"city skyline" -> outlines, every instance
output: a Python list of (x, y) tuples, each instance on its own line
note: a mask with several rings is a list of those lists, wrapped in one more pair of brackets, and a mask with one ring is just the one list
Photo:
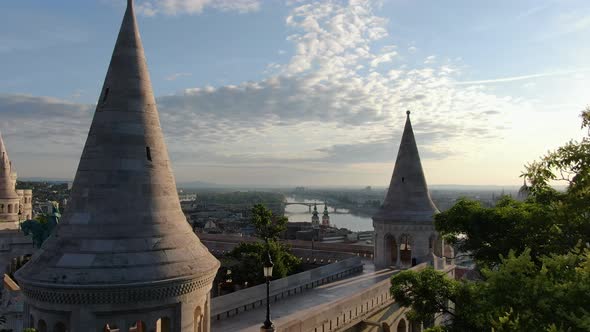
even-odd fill
[[(525, 163), (535, 160), (546, 151), (581, 136), (578, 114), (589, 102), (583, 98), (589, 75), (589, 49), (581, 41), (590, 28), (590, 16), (582, 15), (589, 6), (581, 1), (502, 3), (486, 9), (464, 1), (452, 8), (429, 2), (415, 4), (405, 1), (333, 1), (310, 4), (304, 1), (283, 2), (241, 1), (138, 1), (140, 25), (145, 32), (144, 42), (158, 104), (176, 176), (179, 182), (199, 181), (240, 185), (388, 185), (401, 135), (406, 109), (410, 108), (418, 145), (429, 184), (487, 184), (516, 185), (523, 182), (518, 177)], [(56, 1), (50, 5), (37, 0), (9, 4), (0, 16), (7, 43), (0, 47), (0, 70), (9, 74), (0, 79), (0, 129), (20, 177), (73, 178), (104, 75), (105, 63), (125, 1), (103, 0), (81, 4), (70, 1)], [(99, 17), (109, 16), (112, 22), (100, 22)]]

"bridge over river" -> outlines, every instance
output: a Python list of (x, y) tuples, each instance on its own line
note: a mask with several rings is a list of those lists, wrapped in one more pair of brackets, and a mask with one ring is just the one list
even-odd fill
[[(309, 213), (311, 213), (314, 206), (319, 205), (321, 208), (321, 205), (327, 205), (327, 202), (288, 202), (284, 203), (285, 206), (292, 205), (298, 205), (307, 206), (308, 208)], [(338, 208), (336, 207), (332, 207), (332, 212), (334, 213), (338, 213)], [(346, 214), (349, 212), (345, 212), (342, 214)]]

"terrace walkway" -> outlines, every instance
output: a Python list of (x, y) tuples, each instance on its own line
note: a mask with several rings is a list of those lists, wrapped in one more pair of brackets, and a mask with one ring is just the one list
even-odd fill
[[(271, 318), (275, 325), (280, 325), (282, 318), (300, 311), (341, 299), (354, 295), (386, 279), (393, 274), (394, 270), (387, 269), (376, 271), (371, 260), (363, 260), (364, 268), (362, 273), (308, 290), (304, 292), (281, 300), (275, 303), (271, 303)], [(211, 325), (211, 331), (259, 331), (266, 314), (266, 306), (264, 305), (235, 316), (218, 320), (213, 319)]]

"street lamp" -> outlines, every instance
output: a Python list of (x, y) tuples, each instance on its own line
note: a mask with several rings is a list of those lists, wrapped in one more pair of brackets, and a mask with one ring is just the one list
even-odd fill
[(261, 331), (270, 332), (275, 331), (273, 324), (270, 319), (270, 281), (272, 277), (273, 263), (271, 258), (270, 253), (268, 253), (266, 262), (264, 264), (263, 269), (264, 277), (266, 278), (267, 294), (267, 308), (266, 319), (263, 326), (261, 327)]

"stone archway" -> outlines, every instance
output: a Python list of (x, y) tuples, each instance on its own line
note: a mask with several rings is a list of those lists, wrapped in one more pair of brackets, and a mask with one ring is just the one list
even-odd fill
[(411, 266), (412, 264), (412, 250), (413, 240), (411, 236), (407, 234), (404, 234), (400, 236), (399, 253), (400, 251), (400, 262), (402, 266)]
[(53, 329), (53, 332), (67, 332), (67, 330), (66, 326), (63, 322), (60, 322), (56, 323)]
[(47, 324), (42, 318), (40, 321), (39, 319), (37, 326), (37, 330), (40, 332), (47, 332)]
[(156, 332), (171, 332), (171, 322), (170, 318), (166, 317), (161, 317), (163, 318), (158, 319), (156, 323)]
[(384, 240), (384, 253), (385, 261), (387, 266), (394, 266), (398, 264), (398, 245), (396, 240), (394, 236), (388, 233), (384, 237), (383, 242)]
[(407, 332), (407, 324), (405, 319), (403, 317), (398, 323), (396, 330), (396, 332)]

